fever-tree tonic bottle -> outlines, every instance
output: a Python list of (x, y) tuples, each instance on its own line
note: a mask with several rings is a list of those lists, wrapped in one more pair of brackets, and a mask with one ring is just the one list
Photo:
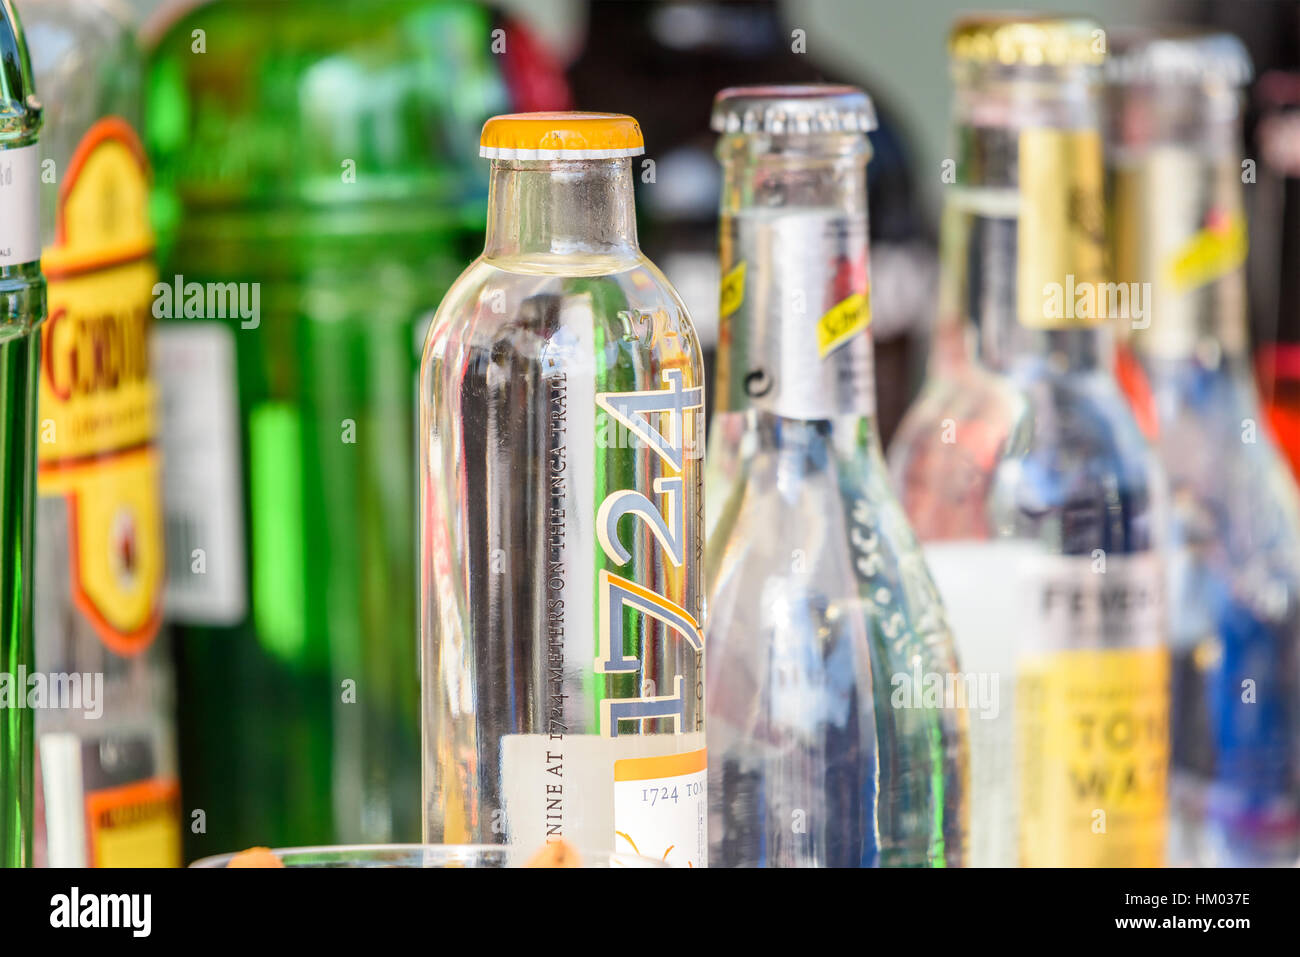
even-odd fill
[(925, 674), (944, 681), (957, 675), (951, 636), (917, 544), (889, 485), (875, 427), (867, 236), (866, 166), (875, 118), (870, 98), (854, 87), (814, 86), (737, 87), (719, 93), (712, 112), (724, 173), (720, 233), (722, 275), (716, 418), (709, 459), (710, 529), (706, 565), (710, 636), (710, 857), (715, 866), (809, 866), (938, 865), (961, 863), (965, 847), (965, 713), (922, 697)]
[(943, 596), (963, 668), (996, 691), (996, 705), (971, 716), (972, 862), (977, 865), (1150, 865), (1162, 861), (1166, 827), (1168, 665), (1162, 605), (1162, 569), (1155, 547), (1158, 496), (1157, 469), (1114, 376), (1110, 313), (1139, 316), (1145, 302), (1116, 302), (1103, 274), (1102, 148), (1098, 124), (1100, 70), (1106, 37), (1093, 21), (1073, 19), (976, 18), (957, 22), (949, 38), (955, 87), (953, 181), (947, 188), (943, 261), (945, 290), (961, 310), (985, 383), (974, 406), (957, 390), (926, 407), (927, 427), (907, 426), (892, 452), (911, 515), (922, 511), (926, 558)]
[(495, 117), (482, 129), (481, 154), (492, 160), (486, 248), (453, 285), (433, 319), (422, 360), (420, 393), (421, 561), (425, 838), (430, 842), (509, 842), (525, 853), (560, 838), (597, 850), (618, 849), (697, 867), (706, 863), (702, 602), (702, 362), (696, 333), (678, 295), (637, 246), (631, 159), (643, 152), (642, 133), (633, 118), (615, 114), (539, 113)]
[(35, 587), (36, 652), (42, 671), (64, 677), (82, 698), (41, 710), (37, 720), (37, 772), (42, 799), (37, 824), (37, 861), (54, 866), (180, 866), (180, 831), (170, 648), (160, 631), (164, 562), (155, 390), (149, 362), (152, 292), (156, 277), (148, 212), (148, 169), (137, 133), (142, 67), (127, 22), (107, 0), (32, 0), (24, 4), (33, 68), (43, 96), (43, 270), (48, 281), (49, 319), (43, 329), (39, 401), (37, 534), (41, 545)]
[(1119, 324), (1126, 340), (1124, 384), (1155, 441), (1171, 485), (1167, 532), (1173, 689), (1171, 862), (1214, 865), (1293, 864), (1300, 856), (1300, 722), (1300, 508), (1292, 478), (1264, 425), (1249, 357), (1245, 307), (1246, 228), (1242, 197), (1241, 94), (1252, 70), (1242, 43), (1228, 34), (1130, 34), (1113, 40), (1108, 63), (1108, 154), (1116, 276), (1134, 296), (1145, 288), (1153, 303), (1148, 322)]
[(24, 866), (32, 862), (33, 710), (27, 706), (28, 678), (33, 669), (31, 622), (32, 537), (39, 328), (45, 314), (45, 286), (40, 270), (39, 157), (36, 141), (42, 110), (35, 98), (26, 45), (11, 0), (0, 0), (0, 866)]

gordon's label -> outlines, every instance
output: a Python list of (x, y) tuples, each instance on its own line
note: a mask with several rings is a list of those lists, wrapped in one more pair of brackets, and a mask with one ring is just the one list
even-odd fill
[(862, 333), (868, 328), (870, 321), (870, 300), (866, 294), (855, 293), (834, 306), (817, 323), (818, 352), (823, 359), (832, 351), (850, 341), (854, 336)]
[(54, 240), (41, 259), (48, 282), (49, 319), (42, 329), (38, 492), (44, 496), (61, 496), (67, 501), (72, 599), (106, 645), (119, 654), (134, 654), (150, 644), (158, 625), (163, 577), (163, 551), (154, 411), (155, 393), (149, 366), (150, 305), (156, 270), (152, 260), (153, 238), (147, 217), (147, 170), (141, 145), (127, 122), (110, 116), (92, 125), (73, 155), (59, 190)]
[(0, 266), (12, 266), (40, 260), (39, 181), (39, 146), (33, 145), (0, 151), (0, 217)]
[(89, 863), (95, 867), (179, 867), (181, 863), (180, 795), (178, 782), (173, 779), (154, 779), (88, 793), (86, 799)]
[(1053, 308), (1053, 303), (1062, 303), (1067, 283), (1075, 289), (1096, 290), (1104, 287), (1104, 225), (1102, 145), (1096, 130), (1071, 130), (1032, 128), (1021, 131), (1018, 142), (1018, 168), (1020, 205), (1017, 228), (1017, 312), (1020, 323), (1033, 328), (1054, 328), (1105, 323), (1106, 314), (1102, 309), (1068, 310)]
[(1023, 579), (1028, 603), (1016, 661), (1015, 726), (1019, 805), (1019, 860), (1024, 866), (1159, 866), (1163, 861), (1167, 827), (1166, 781), (1168, 764), (1169, 660), (1163, 637), (1161, 566), (1154, 555), (1085, 558), (1042, 556)]

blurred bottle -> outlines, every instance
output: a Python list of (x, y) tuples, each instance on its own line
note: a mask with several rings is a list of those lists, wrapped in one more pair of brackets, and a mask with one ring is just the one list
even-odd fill
[(1250, 61), (1239, 40), (1228, 34), (1112, 34), (1107, 70), (1110, 77), (1108, 126), (1115, 278), (1152, 305), (1150, 313), (1119, 324), (1132, 364), (1129, 399), (1145, 408), (1172, 491), (1167, 535), (1173, 682), (1171, 864), (1282, 865), (1300, 860), (1300, 786), (1296, 775), (1300, 736), (1300, 503), (1292, 479), (1262, 423), (1247, 342), (1245, 269), (1246, 229), (1242, 200), (1241, 93), (1250, 78)]
[(25, 39), (11, 0), (0, 0), (0, 673), (5, 683), (0, 712), (0, 866), (27, 866), (32, 862), (33, 800), (33, 709), (25, 706), (28, 690), (27, 676), (34, 672), (32, 630), (32, 554), (40, 323), (45, 319), (45, 284), (40, 271), (39, 154), (36, 140), (41, 121), (41, 105), (36, 101)]
[[(977, 865), (1134, 865), (1159, 863), (1165, 840), (1168, 680), (1161, 597), (1162, 568), (1152, 543), (1156, 511), (1151, 458), (1111, 370), (1113, 339), (1097, 305), (1103, 270), (1102, 157), (1097, 112), (1104, 33), (1088, 19), (979, 17), (958, 21), (949, 37), (955, 87), (955, 182), (949, 188), (944, 228), (944, 294), (951, 324), (934, 372), (949, 379), (929, 386), (892, 449), (893, 469), (945, 603), (964, 673), (983, 698), (971, 719), (972, 861)], [(957, 345), (961, 338), (974, 340), (977, 363)], [(1098, 807), (1105, 809), (1105, 841), (1098, 838)]]
[(1300, 270), (1294, 267), (1300, 260), (1300, 73), (1273, 71), (1261, 77), (1254, 95), (1261, 114), (1255, 132), (1259, 182), (1249, 193), (1254, 201), (1249, 216), (1251, 254), (1247, 265), (1257, 335), (1256, 366), (1267, 419), (1295, 477), (1300, 478)]
[[(776, 0), (632, 0), (632, 2), (590, 2), (585, 45), (569, 73), (577, 102), (585, 109), (623, 110), (637, 115), (654, 150), (653, 182), (646, 182), (644, 161), (637, 171), (646, 249), (682, 293), (705, 346), (709, 416), (712, 412), (712, 364), (719, 345), (718, 272), (716, 219), (720, 177), (708, 124), (708, 91), (736, 85), (850, 82), (850, 78), (820, 62), (815, 44), (810, 53), (799, 48)], [(878, 427), (887, 442), (910, 398), (933, 304), (931, 294), (936, 267), (933, 238), (915, 183), (907, 133), (881, 91), (870, 85), (879, 124), (870, 136), (874, 156), (867, 170), (873, 267), (873, 309)]]
[(482, 128), (482, 155), (491, 159), (491, 199), (485, 248), (454, 283), (432, 321), (420, 369), (421, 631), (423, 669), (425, 839), (433, 843), (513, 843), (526, 853), (558, 837), (583, 846), (644, 854), (686, 867), (706, 862), (703, 638), (702, 365), (698, 340), (677, 294), (638, 246), (631, 169), (644, 144), (635, 119), (617, 114), (547, 113), (496, 116)]
[(28, 0), (24, 4), (33, 66), (45, 108), (42, 226), (50, 318), (42, 333), (37, 533), (41, 544), (35, 591), (36, 652), (43, 672), (78, 676), (85, 702), (40, 711), (37, 721), (37, 777), (43, 801), (37, 823), (37, 863), (59, 866), (177, 866), (181, 865), (173, 674), (169, 642), (159, 633), (165, 570), (154, 385), (149, 366), (152, 290), (157, 277), (148, 212), (149, 173), (138, 135), (142, 65), (125, 13), (107, 0)]
[(177, 624), (185, 808), (204, 810), (206, 831), (188, 835), (189, 857), (247, 845), (416, 840), (419, 833), (418, 649), (416, 640), (414, 402), (421, 313), (434, 307), (482, 226), (484, 201), (472, 167), (479, 126), (506, 98), (486, 10), (466, 3), (423, 0), (330, 3), (233, 1), (202, 6), (170, 25), (157, 42), (149, 70), (146, 139), (155, 162), (162, 271), (156, 365), (163, 396), (169, 615)]
[[(966, 716), (957, 708), (922, 706), (923, 675), (954, 676), (958, 667), (942, 610), (912, 533), (889, 487), (875, 425), (864, 168), (871, 152), (866, 134), (876, 123), (870, 99), (855, 87), (809, 85), (732, 88), (717, 95), (713, 117), (724, 174), (721, 223), (722, 321), (716, 388), (719, 405), (708, 465), (714, 519), (706, 559), (708, 587), (711, 861), (717, 866), (941, 866), (965, 859)], [(900, 680), (911, 684), (907, 703), (896, 701)]]

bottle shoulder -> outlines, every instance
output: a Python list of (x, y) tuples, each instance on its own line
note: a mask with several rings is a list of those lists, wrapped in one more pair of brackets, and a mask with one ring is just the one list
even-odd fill
[(679, 296), (662, 274), (644, 257), (599, 263), (563, 261), (540, 267), (537, 262), (522, 264), (479, 256), (452, 284), (430, 322), (424, 349), (425, 363), (437, 362), (451, 351), (486, 351), (498, 358), (507, 355), (541, 361), (558, 347), (576, 353), (602, 354), (612, 362), (616, 351), (635, 362), (666, 362), (689, 370), (693, 385), (703, 379), (702, 354), (697, 333)]

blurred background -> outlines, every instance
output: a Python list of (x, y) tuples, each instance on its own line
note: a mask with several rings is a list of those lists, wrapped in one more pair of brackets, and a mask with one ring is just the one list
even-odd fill
[[(716, 212), (720, 182), (708, 120), (712, 96), (721, 87), (758, 82), (838, 81), (862, 85), (882, 117), (869, 170), (873, 319), (882, 438), (887, 442), (923, 376), (936, 284), (936, 238), (949, 126), (948, 26), (957, 14), (983, 6), (952, 0), (910, 4), (869, 0), (618, 2), (508, 0), (488, 5), (455, 0), (129, 0), (125, 5), (142, 49), (143, 140), (156, 177), (151, 207), (161, 281), (255, 285), (260, 299), (219, 323), (159, 322), (155, 369), (163, 399), (164, 491), (169, 572), (166, 613), (177, 662), (181, 807), (206, 811), (202, 830), (186, 819), (185, 859), (247, 846), (419, 840), (418, 680), (415, 605), (413, 396), (423, 324), (451, 279), (481, 248), (488, 172), (475, 147), (482, 120), (497, 112), (572, 108), (630, 113), (641, 121), (652, 166), (638, 170), (639, 228), (644, 249), (683, 293), (709, 353), (717, 331)], [(1299, 233), (1300, 131), (1290, 113), (1299, 100), (1300, 4), (1289, 0), (1098, 0), (1092, 3), (1024, 2), (1023, 9), (1089, 13), (1111, 26), (1174, 21), (1228, 29), (1246, 40), (1258, 76), (1249, 104), (1246, 155), (1259, 158), (1258, 185), (1246, 191), (1251, 215), (1251, 317), (1262, 388), (1287, 453), (1300, 441), (1300, 285), (1280, 263), (1294, 261)], [(196, 547), (209, 549), (206, 577), (189, 574)]]

